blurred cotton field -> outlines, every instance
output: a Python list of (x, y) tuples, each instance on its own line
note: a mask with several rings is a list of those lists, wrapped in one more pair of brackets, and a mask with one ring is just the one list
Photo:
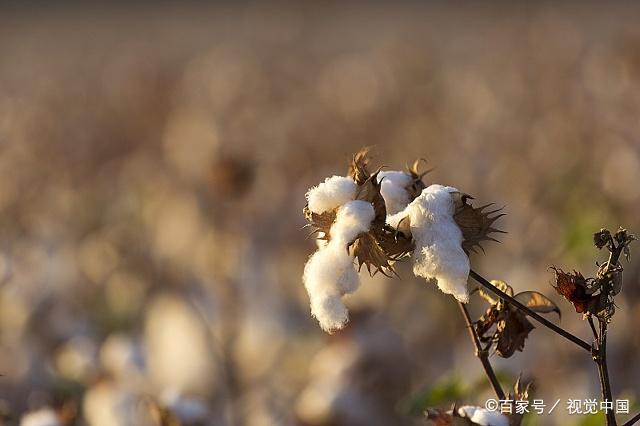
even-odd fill
[[(422, 410), (429, 404), (449, 408), (452, 402), (481, 405), (491, 396), (454, 301), (412, 275), (410, 265), (397, 265), (399, 278), (363, 277), (360, 291), (345, 300), (352, 317), (347, 328), (328, 337), (311, 316), (302, 278), (304, 264), (316, 248), (303, 229), (304, 192), (327, 176), (344, 174), (351, 155), (364, 145), (372, 146), (375, 163), (397, 169), (422, 156), (433, 170), (424, 180), (454, 186), (482, 200), (505, 206), (503, 243), (486, 245), (486, 254), (471, 258), (472, 267), (489, 278), (507, 281), (517, 291), (538, 289), (563, 308), (562, 326), (590, 342), (590, 330), (552, 290), (550, 265), (559, 264), (589, 271), (595, 269), (591, 235), (603, 226), (640, 232), (640, 7), (631, 3), (506, 4), (496, 3), (253, 3), (189, 4), (79, 5), (5, 7), (0, 16), (0, 413), (4, 424), (30, 426), (85, 425), (422, 425)], [(592, 360), (548, 331), (539, 327), (529, 337), (526, 350), (507, 360), (491, 358), (507, 384), (521, 372), (535, 379), (535, 397), (550, 401), (599, 397)], [(640, 402), (640, 263), (632, 257), (609, 336), (609, 363), (615, 396)], [(529, 418), (528, 425), (579, 424), (585, 419), (559, 410), (551, 416)], [(472, 303), (471, 310), (478, 316), (483, 308)]]

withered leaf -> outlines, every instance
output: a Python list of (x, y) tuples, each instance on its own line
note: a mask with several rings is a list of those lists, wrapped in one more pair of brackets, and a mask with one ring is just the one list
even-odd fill
[(510, 358), (516, 350), (523, 351), (525, 340), (534, 327), (520, 310), (507, 308), (504, 317), (497, 323), (496, 332), (496, 344), (495, 349), (497, 354), (504, 358)]
[(561, 312), (558, 306), (544, 295), (538, 292), (534, 291), (524, 291), (514, 296), (514, 299), (522, 303), (529, 308), (534, 311), (540, 313), (546, 313), (555, 312), (561, 316)]
[[(489, 342), (495, 345), (495, 351), (499, 356), (507, 358), (513, 355), (516, 350), (522, 350), (527, 336), (535, 328), (525, 315), (517, 308), (484, 290), (479, 290), (480, 296), (491, 304), (490, 308), (485, 312), (475, 324), (476, 330), (482, 342)], [(556, 305), (543, 295), (537, 292), (529, 291), (519, 293), (514, 296), (512, 287), (503, 281), (497, 280), (490, 281), (495, 287), (534, 310), (541, 313), (560, 312)]]
[[(499, 280), (491, 280), (491, 284), (508, 295), (513, 297), (513, 288), (503, 281)], [(491, 304), (494, 305), (498, 304), (500, 300), (498, 297), (486, 290), (481, 288), (479, 291), (479, 295), (485, 300)]]
[(471, 251), (476, 252), (476, 248), (480, 248), (483, 252), (482, 242), (487, 241), (491, 241), (500, 242), (490, 234), (499, 233), (506, 233), (498, 229), (493, 226), (494, 222), (505, 214), (501, 212), (502, 208), (486, 211), (484, 210), (494, 204), (489, 204), (475, 208), (467, 202), (474, 198), (467, 194), (458, 192), (452, 193), (455, 208), (454, 219), (461, 230), (463, 235), (463, 239), (462, 248), (468, 255)]

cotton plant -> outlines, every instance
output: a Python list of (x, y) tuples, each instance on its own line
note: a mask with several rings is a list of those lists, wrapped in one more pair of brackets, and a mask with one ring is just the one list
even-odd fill
[[(621, 228), (615, 235), (604, 229), (594, 235), (594, 243), (598, 249), (607, 248), (610, 253), (609, 260), (600, 266), (594, 278), (586, 278), (578, 272), (568, 273), (554, 267), (556, 278), (554, 288), (572, 304), (588, 320), (594, 335), (594, 342), (590, 344), (548, 320), (542, 315), (560, 312), (559, 308), (543, 294), (533, 291), (515, 292), (509, 284), (499, 280), (488, 280), (472, 269), (469, 255), (484, 250), (481, 244), (486, 241), (496, 241), (494, 222), (503, 215), (500, 209), (490, 209), (491, 204), (475, 208), (471, 203), (473, 197), (454, 187), (423, 181), (427, 172), (419, 173), (420, 160), (405, 170), (370, 170), (368, 152), (365, 148), (354, 156), (346, 176), (332, 176), (308, 191), (304, 214), (318, 241), (318, 248), (305, 265), (303, 280), (310, 299), (311, 314), (317, 319), (322, 329), (330, 333), (338, 331), (347, 325), (350, 316), (342, 298), (359, 288), (359, 274), (364, 266), (372, 276), (379, 272), (390, 277), (397, 275), (394, 267), (397, 262), (407, 260), (412, 262), (414, 274), (435, 285), (458, 303), (477, 356), (498, 399), (503, 400), (507, 398), (489, 360), (490, 354), (507, 358), (524, 349), (526, 339), (534, 328), (532, 319), (588, 352), (598, 366), (603, 400), (612, 401), (606, 363), (606, 331), (615, 311), (614, 298), (622, 289), (622, 267), (618, 260), (621, 255), (629, 256), (629, 245), (636, 237)], [(505, 415), (488, 411), (481, 407), (464, 406), (450, 410), (430, 409), (425, 414), (435, 425), (520, 425), (522, 415)], [(466, 306), (474, 293), (490, 305), (479, 319), (473, 320)], [(518, 379), (511, 401), (528, 398), (528, 385), (522, 390)], [(613, 413), (607, 413), (607, 425), (617, 425)], [(469, 288), (469, 277), (477, 283), (478, 287)], [(639, 414), (624, 425), (629, 425), (640, 419)], [(599, 320), (600, 330), (595, 329), (594, 319)]]
[(354, 156), (347, 176), (331, 176), (306, 193), (307, 203), (304, 212), (321, 243), (305, 265), (303, 280), (310, 299), (311, 312), (324, 331), (331, 332), (344, 328), (348, 321), (348, 312), (342, 297), (355, 291), (359, 286), (358, 273), (364, 264), (370, 273), (381, 272), (386, 275), (394, 273), (394, 263), (405, 258), (412, 258), (414, 274), (436, 284), (441, 291), (464, 303), (469, 301), (468, 277), (470, 268), (468, 252), (475, 249), (483, 240), (493, 239), (489, 234), (498, 230), (491, 226), (500, 215), (496, 211), (484, 212), (484, 208), (474, 208), (467, 202), (472, 198), (453, 187), (434, 184), (427, 186), (423, 180), (425, 173), (418, 173), (419, 161), (405, 171), (369, 171), (367, 151), (363, 150)]

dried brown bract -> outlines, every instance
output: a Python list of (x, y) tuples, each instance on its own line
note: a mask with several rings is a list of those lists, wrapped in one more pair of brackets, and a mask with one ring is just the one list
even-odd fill
[(407, 173), (411, 176), (412, 180), (410, 184), (405, 188), (409, 194), (410, 200), (411, 201), (418, 197), (421, 194), (422, 190), (426, 188), (426, 185), (423, 180), (424, 176), (430, 172), (430, 169), (420, 172), (420, 165), (422, 162), (426, 163), (426, 159), (417, 159), (411, 166), (407, 166), (406, 169)]
[(481, 242), (488, 241), (500, 242), (490, 235), (494, 233), (506, 233), (498, 229), (493, 226), (494, 222), (505, 214), (501, 212), (502, 208), (486, 211), (484, 210), (495, 204), (489, 204), (479, 207), (474, 207), (467, 202), (474, 198), (468, 194), (459, 192), (453, 194), (455, 208), (454, 219), (462, 232), (464, 240), (462, 246), (466, 253), (476, 252), (478, 247), (484, 252)]
[(370, 176), (368, 169), (368, 165), (370, 160), (369, 154), (370, 150), (370, 147), (363, 147), (355, 154), (349, 166), (348, 172), (348, 176), (352, 177), (355, 182), (360, 185), (364, 183)]
[(358, 185), (356, 199), (369, 202), (374, 206), (375, 217), (369, 232), (360, 235), (353, 243), (350, 248), (357, 261), (360, 269), (364, 264), (371, 275), (380, 272), (387, 276), (394, 272), (393, 263), (411, 254), (414, 247), (411, 237), (397, 232), (392, 228), (386, 225), (386, 205), (380, 191), (381, 186), (377, 178), (379, 170), (372, 174), (368, 169), (369, 159), (368, 155), (369, 149), (365, 148), (355, 154), (348, 173)]

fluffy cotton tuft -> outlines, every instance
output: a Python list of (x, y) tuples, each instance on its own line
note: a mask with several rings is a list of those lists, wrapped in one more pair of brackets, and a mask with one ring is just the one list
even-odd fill
[(334, 209), (354, 199), (355, 197), (357, 185), (351, 177), (337, 176), (333, 176), (328, 178), (317, 186), (312, 188), (307, 192), (306, 197), (308, 201), (308, 206), (311, 211), (318, 214)]
[(370, 203), (364, 201), (357, 200), (348, 202), (338, 209), (335, 221), (330, 230), (331, 240), (312, 255), (305, 266), (303, 280), (309, 296), (312, 315), (317, 318), (322, 329), (328, 332), (343, 328), (348, 320), (348, 311), (342, 300), (343, 295), (354, 292), (359, 287), (359, 278), (354, 264), (354, 260), (347, 247), (360, 233), (368, 231), (375, 215), (373, 207)]
[(453, 217), (454, 211), (454, 204), (450, 193), (458, 191), (454, 188), (437, 185), (432, 185), (427, 188), (401, 212), (389, 217), (387, 222), (396, 228), (401, 220), (408, 217), (410, 224), (410, 229), (416, 245), (413, 257), (415, 275), (429, 279), (435, 279), (440, 290), (447, 294), (451, 294), (458, 300), (465, 303), (469, 300), (467, 283), (470, 267), (468, 257), (462, 248), (463, 236)]
[(61, 426), (61, 422), (56, 414), (52, 409), (48, 408), (43, 408), (37, 411), (33, 411), (26, 414), (22, 417), (20, 422), (20, 426)]
[(380, 191), (386, 206), (387, 214), (391, 215), (403, 210), (409, 202), (410, 195), (406, 189), (412, 182), (412, 178), (408, 173), (400, 171), (383, 171), (378, 174), (378, 182), (381, 183), (381, 187)]
[(498, 412), (490, 411), (480, 407), (470, 406), (463, 406), (458, 409), (458, 413), (462, 416), (466, 417), (475, 424), (482, 426), (509, 426), (509, 421), (508, 417)]

